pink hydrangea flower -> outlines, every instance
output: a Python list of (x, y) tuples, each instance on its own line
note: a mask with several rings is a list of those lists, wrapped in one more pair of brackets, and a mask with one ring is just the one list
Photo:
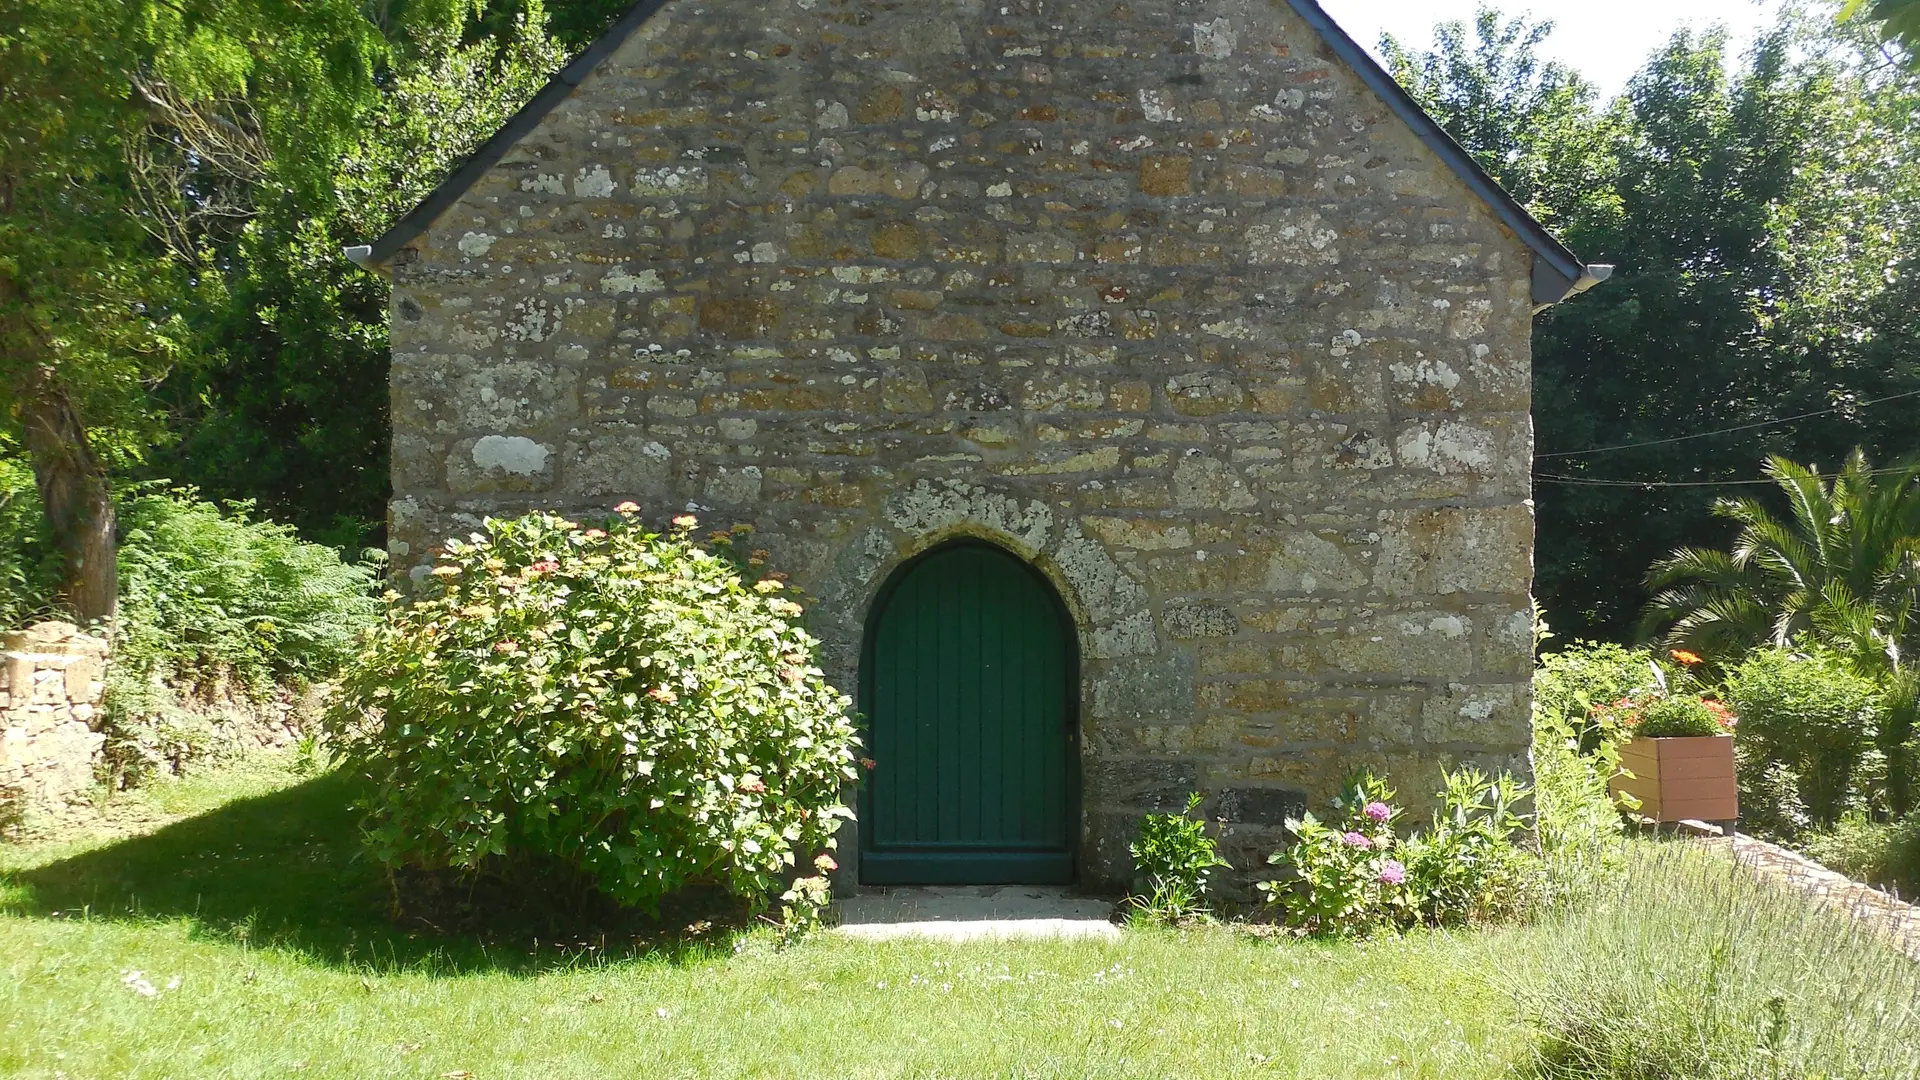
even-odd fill
[(1403, 883), (1405, 876), (1405, 868), (1399, 861), (1389, 859), (1382, 863), (1378, 878), (1381, 883), (1389, 885), (1397, 885)]
[(1384, 822), (1388, 820), (1392, 812), (1390, 807), (1383, 802), (1373, 801), (1366, 805), (1363, 812), (1366, 817), (1376, 822)]
[(1350, 846), (1363, 849), (1371, 848), (1371, 842), (1367, 836), (1356, 831), (1347, 831), (1342, 838), (1345, 843)]

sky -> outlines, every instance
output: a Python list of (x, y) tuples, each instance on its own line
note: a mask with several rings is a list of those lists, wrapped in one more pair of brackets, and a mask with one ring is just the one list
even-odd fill
[(1780, 0), (1321, 0), (1322, 6), (1361, 44), (1374, 50), (1383, 29), (1412, 47), (1423, 48), (1431, 43), (1434, 23), (1457, 20), (1471, 22), (1477, 8), (1485, 1), (1508, 15), (1525, 14), (1557, 24), (1554, 32), (1542, 46), (1545, 56), (1571, 64), (1609, 96), (1618, 92), (1649, 55), (1684, 24), (1699, 30), (1723, 22), (1733, 34), (1736, 56), (1759, 30), (1771, 24)]

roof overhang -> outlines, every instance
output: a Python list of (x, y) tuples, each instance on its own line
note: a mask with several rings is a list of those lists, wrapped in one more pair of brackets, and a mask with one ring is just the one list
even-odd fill
[[(1611, 276), (1612, 266), (1584, 264), (1508, 193), (1401, 87), (1399, 83), (1313, 0), (1285, 0), (1295, 13), (1321, 36), (1335, 56), (1342, 60), (1534, 253), (1531, 298), (1536, 312), (1586, 290)], [(370, 270), (384, 267), (400, 250), (410, 245), (565, 98), (669, 0), (639, 0), (589, 47), (552, 77), (546, 85), (416, 206), (370, 244), (345, 248), (347, 258)]]

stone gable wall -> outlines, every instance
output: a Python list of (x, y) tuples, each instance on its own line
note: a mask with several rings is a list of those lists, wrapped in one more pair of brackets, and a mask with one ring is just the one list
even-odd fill
[(26, 817), (58, 817), (89, 803), (105, 737), (96, 730), (103, 691), (104, 668), (108, 647), (105, 641), (81, 633), (71, 623), (45, 622), (25, 630), (3, 634), (4, 664), (0, 666), (0, 824), (13, 824)]
[(1207, 790), (1235, 864), (1255, 868), (1282, 836), (1281, 821), (1361, 762), (1391, 770), (1408, 795), (1432, 788), (1443, 761), (1525, 768), (1530, 662), (1530, 253), (1279, 0), (1130, 3), (1024, 0), (680, 0), (672, 1), (393, 264), (393, 553), (402, 572), (487, 515), (547, 505), (585, 514), (632, 497), (658, 518), (696, 507), (711, 525), (751, 521), (776, 562), (818, 598), (811, 615), (838, 684), (853, 688), (866, 608), (893, 567), (946, 537), (985, 536), (1034, 561), (1059, 588), (1081, 628), (1085, 882), (1117, 883), (1137, 817)]

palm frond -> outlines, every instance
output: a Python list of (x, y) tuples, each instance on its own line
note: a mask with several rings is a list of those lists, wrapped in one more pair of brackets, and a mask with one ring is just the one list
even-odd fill
[(1734, 656), (1766, 642), (1770, 635), (1770, 610), (1743, 589), (1694, 585), (1676, 587), (1657, 593), (1642, 611), (1642, 633), (1649, 636), (1664, 627), (1659, 639), (1665, 647), (1684, 649), (1706, 657)]

